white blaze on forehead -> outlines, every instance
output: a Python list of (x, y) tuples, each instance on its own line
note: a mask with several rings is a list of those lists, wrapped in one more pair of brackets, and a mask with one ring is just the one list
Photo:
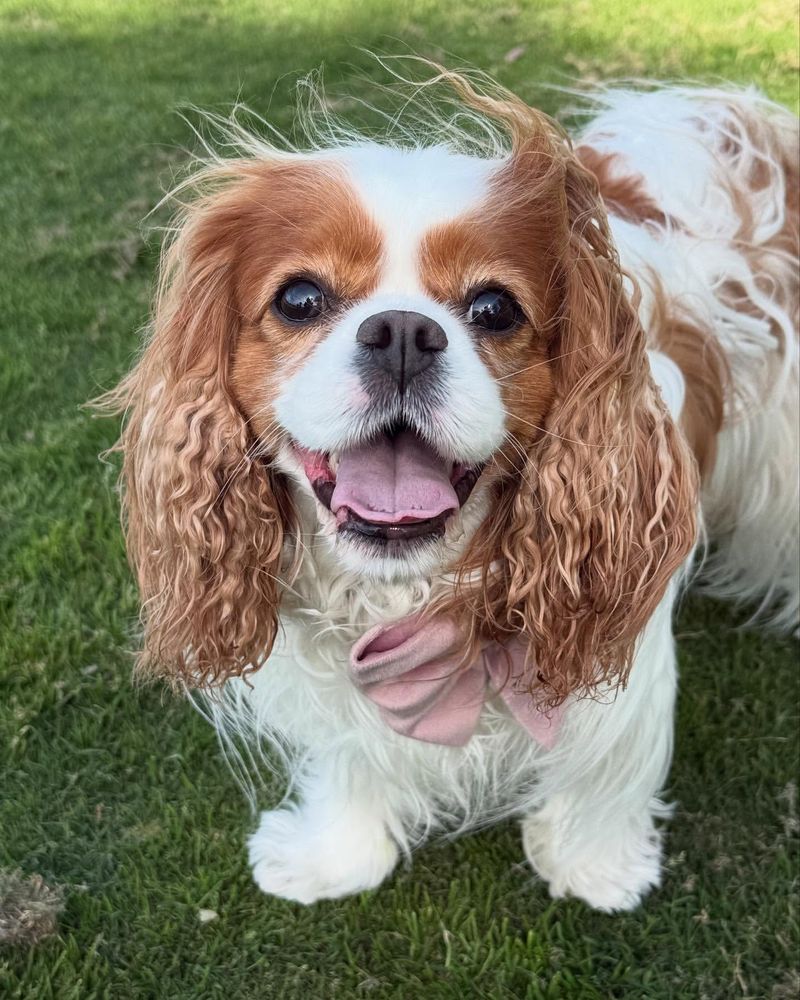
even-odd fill
[(441, 146), (404, 150), (376, 145), (365, 145), (342, 150), (339, 154), (364, 207), (382, 232), (384, 255), (378, 291), (413, 293), (421, 291), (417, 263), (421, 242), (429, 229), (465, 214), (486, 198), (491, 176), (499, 162), (454, 153)]

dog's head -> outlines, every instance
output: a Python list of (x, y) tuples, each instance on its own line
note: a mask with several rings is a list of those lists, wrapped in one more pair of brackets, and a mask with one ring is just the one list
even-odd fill
[(506, 155), (481, 158), (436, 145), (403, 149), (363, 142), (305, 154), (262, 154), (219, 162), (203, 172), (202, 193), (188, 204), (165, 254), (150, 341), (141, 360), (117, 393), (129, 409), (123, 439), (129, 550), (143, 593), (147, 662), (160, 672), (208, 685), (259, 666), (275, 637), (281, 585), (302, 553), (301, 533), (319, 532), (354, 579), (422, 578), (450, 570), (457, 582), (438, 610), (462, 616), (470, 642), (522, 633), (553, 701), (626, 671), (635, 639), (693, 541), (693, 470), (650, 378), (642, 330), (619, 268), (593, 177), (578, 163), (558, 126), (509, 95), (487, 98), (458, 78), (455, 83), (473, 109), (498, 123), (510, 140)]

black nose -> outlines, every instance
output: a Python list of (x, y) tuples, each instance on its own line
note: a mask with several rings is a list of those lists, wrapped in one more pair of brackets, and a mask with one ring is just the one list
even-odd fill
[(371, 362), (387, 372), (394, 380), (401, 394), (410, 380), (430, 366), (438, 353), (446, 348), (448, 343), (445, 332), (439, 324), (421, 313), (397, 310), (389, 310), (371, 316), (360, 325), (356, 338), (357, 342), (368, 348)]

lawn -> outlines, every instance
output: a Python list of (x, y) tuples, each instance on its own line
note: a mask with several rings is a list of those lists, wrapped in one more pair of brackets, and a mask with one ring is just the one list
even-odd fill
[[(665, 885), (634, 914), (611, 919), (572, 901), (553, 902), (525, 870), (514, 823), (462, 840), (431, 845), (384, 887), (369, 895), (305, 908), (260, 896), (246, 870), (242, 840), (254, 821), (222, 760), (212, 731), (189, 706), (155, 689), (133, 689), (130, 672), (137, 604), (118, 529), (114, 468), (96, 458), (115, 438), (115, 422), (93, 418), (79, 404), (114, 382), (130, 363), (145, 316), (159, 239), (140, 225), (195, 141), (175, 108), (190, 104), (222, 111), (239, 97), (281, 127), (290, 125), (292, 79), (324, 62), (330, 88), (360, 95), (359, 71), (375, 74), (359, 47), (420, 53), (488, 70), (531, 101), (556, 111), (561, 99), (541, 83), (625, 75), (752, 81), (797, 110), (796, 9), (778, 0), (654, 0), (649, 5), (581, 0), (470, 0), (462, 3), (323, 0), (55, 0), (51, 4), (0, 0), (0, 743), (0, 870), (40, 875), (65, 898), (56, 933), (36, 943), (0, 944), (0, 995), (25, 998), (416, 998), (795, 997), (799, 989), (797, 911), (797, 657), (793, 643), (736, 627), (745, 616), (701, 599), (689, 599), (678, 621), (682, 678), (677, 755), (669, 792), (679, 806), (670, 832)], [(277, 785), (263, 796), (266, 805), (281, 794)]]

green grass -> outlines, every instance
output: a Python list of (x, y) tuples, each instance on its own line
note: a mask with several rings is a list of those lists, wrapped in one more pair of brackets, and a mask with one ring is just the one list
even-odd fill
[[(795, 13), (787, 3), (740, 0), (655, 0), (648, 5), (559, 0), (384, 3), (349, 0), (230, 0), (186, 2), (71, 0), (35, 4), (0, 0), (0, 688), (0, 868), (40, 874), (67, 894), (58, 935), (29, 948), (0, 948), (0, 995), (25, 998), (234, 997), (302, 998), (627, 997), (788, 997), (797, 995), (797, 654), (791, 643), (736, 629), (736, 615), (709, 602), (689, 601), (678, 622), (683, 690), (671, 792), (679, 806), (670, 834), (665, 885), (631, 916), (606, 918), (573, 901), (553, 902), (525, 871), (515, 825), (422, 850), (414, 864), (373, 894), (307, 909), (261, 896), (248, 879), (242, 844), (252, 820), (219, 755), (212, 730), (186, 705), (130, 684), (130, 652), (137, 605), (118, 530), (113, 470), (96, 461), (117, 430), (78, 407), (125, 371), (137, 347), (137, 329), (144, 320), (157, 247), (140, 236), (139, 224), (193, 141), (174, 108), (187, 103), (220, 109), (240, 97), (282, 127), (290, 122), (291, 75), (326, 63), (328, 82), (343, 91), (355, 68), (373, 72), (356, 47), (420, 53), (487, 69), (528, 99), (554, 111), (558, 98), (538, 85), (571, 75), (718, 78), (757, 82), (775, 97), (797, 108)], [(219, 919), (201, 925), (199, 908), (217, 910)], [(508, 63), (504, 54), (522, 44), (525, 52)]]

